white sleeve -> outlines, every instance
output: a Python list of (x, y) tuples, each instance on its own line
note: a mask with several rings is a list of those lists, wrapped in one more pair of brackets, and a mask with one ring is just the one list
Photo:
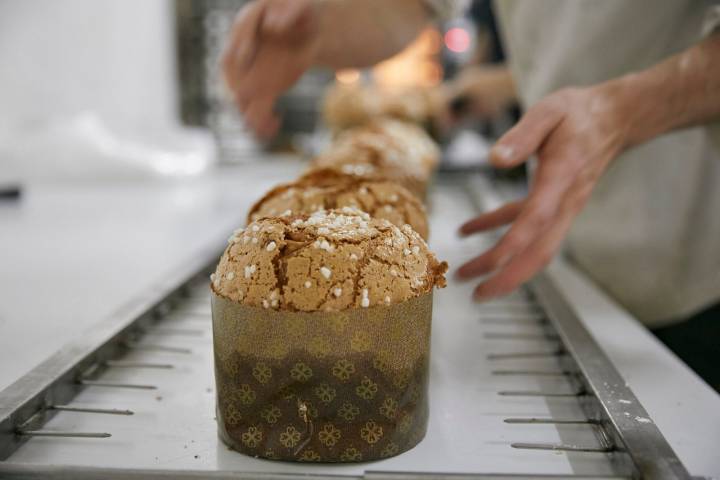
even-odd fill
[(435, 21), (443, 22), (451, 19), (462, 13), (468, 7), (468, 0), (423, 0), (425, 4), (431, 13)]

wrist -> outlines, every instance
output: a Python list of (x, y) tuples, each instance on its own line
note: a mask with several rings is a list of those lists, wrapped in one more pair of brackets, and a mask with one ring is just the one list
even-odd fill
[(613, 119), (617, 124), (623, 144), (621, 148), (626, 149), (647, 141), (673, 128), (673, 116), (667, 104), (663, 85), (646, 72), (639, 72), (626, 75), (606, 82), (596, 87), (602, 96), (608, 99)]

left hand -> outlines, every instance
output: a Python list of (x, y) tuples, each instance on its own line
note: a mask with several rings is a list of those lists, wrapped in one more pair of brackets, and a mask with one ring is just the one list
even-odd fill
[(517, 124), (499, 139), (491, 151), (491, 162), (498, 168), (514, 167), (525, 162), (533, 155), (537, 156), (538, 166), (528, 195), (525, 199), (507, 204), (496, 210), (480, 215), (461, 226), (460, 233), (466, 235), (512, 224), (495, 246), (461, 266), (457, 272), (458, 277), (466, 279), (492, 273), (491, 277), (483, 281), (474, 291), (475, 299), (485, 299), (508, 294), (546, 266), (557, 252), (573, 221), (585, 205), (595, 185), (612, 160), (626, 148), (626, 116), (620, 111), (623, 104), (616, 89), (599, 86), (563, 89), (549, 95), (530, 108)]

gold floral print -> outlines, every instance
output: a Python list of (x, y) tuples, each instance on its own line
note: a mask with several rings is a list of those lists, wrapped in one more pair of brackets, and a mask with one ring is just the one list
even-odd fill
[(389, 375), (388, 374), (390, 370), (389, 364), (384, 360), (383, 360), (381, 356), (378, 356), (373, 359), (373, 367), (385, 375)]
[(369, 350), (371, 346), (371, 339), (370, 334), (366, 331), (362, 330), (354, 333), (354, 334), (350, 342), (351, 350), (358, 352), (363, 352)]
[(362, 460), (362, 456), (361, 452), (357, 449), (353, 447), (349, 447), (344, 450), (339, 458), (343, 461), (348, 462), (358, 461)]
[(346, 317), (338, 316), (331, 318), (329, 323), (330, 329), (336, 334), (342, 333), (345, 329), (348, 323), (348, 319)]
[(410, 380), (410, 372), (406, 371), (401, 371), (396, 373), (395, 377), (393, 380), (393, 384), (398, 388), (406, 388)]
[(257, 381), (262, 384), (266, 384), (272, 377), (272, 372), (271, 368), (262, 362), (258, 362), (253, 369), (252, 374)]
[[(290, 347), (288, 343), (282, 339), (278, 339), (269, 343), (265, 349), (264, 348), (264, 352), (267, 356), (276, 360), (280, 360), (286, 357), (289, 352)], [(257, 345), (253, 345), (254, 349), (257, 349)]]
[(318, 416), (318, 412), (317, 407), (316, 407), (309, 401), (305, 401), (303, 402), (306, 407), (306, 409), (308, 417), (313, 418), (317, 418)]
[(296, 446), (300, 439), (301, 435), (299, 431), (292, 426), (288, 426), (284, 432), (280, 436), (280, 440), (281, 444), (287, 448), (291, 448)]
[(233, 358), (234, 359), (229, 359), (225, 361), (223, 361), (221, 365), (224, 366), (230, 376), (236, 376), (239, 372), (239, 366), (235, 359)]
[(395, 455), (399, 452), (399, 446), (393, 442), (389, 442), (383, 449), (380, 453), (381, 458), (382, 457), (389, 457)]
[(421, 396), (421, 388), (419, 384), (415, 383), (411, 386), (410, 391), (410, 399), (413, 403), (418, 402)]
[(373, 421), (369, 420), (361, 430), (361, 438), (369, 444), (373, 444), (378, 442), (382, 438), (383, 434), (383, 429)]
[(305, 332), (307, 327), (306, 323), (303, 319), (299, 318), (295, 318), (286, 322), (285, 327), (287, 334), (293, 337), (301, 337)]
[(397, 413), (398, 403), (394, 398), (390, 397), (386, 397), (383, 402), (379, 410), (381, 414), (389, 419), (394, 419)]
[(225, 409), (225, 418), (226, 422), (230, 425), (236, 425), (240, 422), (242, 418), (241, 414), (235, 405), (236, 404), (228, 404)]
[(406, 434), (410, 429), (412, 425), (412, 418), (410, 414), (404, 413), (398, 425), (398, 429), (401, 433)]
[(246, 405), (252, 404), (256, 398), (256, 394), (248, 384), (241, 384), (238, 390), (237, 395), (240, 402)]
[(241, 335), (236, 342), (233, 348), (240, 354), (245, 355), (249, 355), (253, 354), (254, 350), (254, 345), (249, 336), (247, 335)]
[(331, 447), (335, 445), (341, 437), (341, 433), (340, 430), (330, 423), (323, 426), (318, 435), (320, 441), (326, 446)]
[(330, 353), (332, 346), (330, 342), (327, 338), (321, 337), (317, 336), (319, 337), (315, 337), (308, 342), (307, 349), (310, 354), (316, 358), (321, 359), (325, 357)]
[(356, 387), (356, 394), (360, 397), (366, 400), (372, 400), (377, 392), (378, 391), (378, 387), (377, 383), (373, 382), (369, 377), (365, 376), (362, 380), (360, 385)]
[(336, 362), (332, 368), (332, 374), (339, 379), (344, 381), (349, 380), (352, 374), (355, 373), (355, 367), (353, 363), (345, 359), (341, 359)]
[(312, 370), (309, 366), (302, 362), (297, 362), (293, 367), (290, 372), (290, 376), (295, 380), (303, 382), (307, 381), (311, 378), (313, 374)]
[(262, 431), (254, 426), (250, 426), (247, 431), (242, 434), (241, 438), (243, 443), (248, 447), (252, 448), (257, 447), (262, 439)]
[(316, 452), (312, 450), (309, 449), (304, 451), (303, 452), (299, 457), (297, 457), (299, 461), (312, 462), (316, 462), (321, 460), (321, 456)]
[(338, 415), (342, 418), (349, 422), (354, 420), (360, 413), (360, 408), (348, 402), (344, 402), (338, 411)]
[(283, 387), (278, 392), (283, 399), (288, 400), (296, 395), (295, 389), (288, 385), (287, 385)]
[(314, 391), (315, 395), (319, 398), (322, 403), (328, 404), (332, 402), (336, 396), (336, 390), (326, 383), (323, 383), (316, 387)]
[(268, 459), (273, 460), (279, 460), (280, 458), (278, 454), (273, 450), (269, 449), (264, 452), (262, 456)]
[(262, 409), (261, 416), (266, 422), (270, 424), (274, 424), (278, 421), (281, 416), (281, 410), (276, 406), (273, 406)]

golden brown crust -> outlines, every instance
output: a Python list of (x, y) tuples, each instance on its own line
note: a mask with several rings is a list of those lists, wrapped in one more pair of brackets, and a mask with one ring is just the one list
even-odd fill
[(332, 311), (398, 303), (429, 292), (434, 287), (444, 287), (447, 263), (438, 261), (422, 238), (407, 225), (399, 229), (386, 220), (373, 219), (366, 213), (347, 207), (343, 209), (306, 215), (265, 218), (253, 222), (244, 230), (238, 230), (232, 238), (212, 278), (213, 291), (224, 298), (252, 306), (297, 311)]
[(248, 223), (263, 217), (276, 216), (288, 211), (294, 214), (309, 214), (321, 209), (327, 210), (345, 207), (353, 207), (369, 213), (374, 218), (387, 220), (399, 227), (408, 224), (424, 238), (428, 239), (428, 225), (424, 206), (411, 192), (397, 183), (377, 180), (368, 180), (355, 176), (341, 173), (329, 168), (323, 168), (310, 171), (295, 182), (280, 185), (272, 189), (251, 208), (248, 217)]
[(359, 127), (348, 130), (339, 135), (331, 147), (321, 155), (314, 159), (312, 168), (329, 168), (341, 173), (349, 174), (368, 179), (383, 179), (399, 183), (421, 198), (425, 197), (427, 186), (439, 161), (439, 153), (436, 146), (426, 133), (415, 126), (392, 120), (382, 119), (373, 122), (363, 127)]

